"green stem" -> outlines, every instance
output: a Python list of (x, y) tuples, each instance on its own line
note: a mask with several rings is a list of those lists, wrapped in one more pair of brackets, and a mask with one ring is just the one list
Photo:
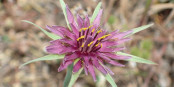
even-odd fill
[(71, 66), (68, 66), (67, 74), (66, 74), (63, 87), (68, 87), (68, 85), (70, 81), (72, 74), (73, 64), (69, 65)]

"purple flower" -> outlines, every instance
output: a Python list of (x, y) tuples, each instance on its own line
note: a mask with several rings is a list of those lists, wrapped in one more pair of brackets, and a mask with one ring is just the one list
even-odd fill
[(63, 38), (49, 42), (52, 44), (49, 46), (47, 46), (47, 52), (54, 54), (65, 54), (65, 58), (64, 58), (63, 62), (58, 69), (59, 72), (67, 68), (67, 66), (71, 64), (77, 59), (79, 59), (73, 68), (73, 72), (77, 72), (80, 68), (84, 68), (85, 73), (87, 76), (88, 72), (92, 75), (92, 76), (95, 82), (96, 81), (96, 77), (94, 69), (95, 68), (102, 72), (103, 74), (107, 74), (108, 73), (113, 75), (114, 73), (108, 68), (104, 65), (104, 63), (108, 63), (117, 66), (125, 66), (121, 64), (116, 60), (122, 60), (130, 58), (131, 57), (127, 56), (118, 55), (115, 53), (124, 49), (124, 47), (117, 47), (121, 44), (125, 42), (130, 40), (129, 38), (125, 38), (125, 36), (133, 32), (129, 31), (120, 33), (119, 30), (116, 30), (110, 33), (109, 33), (104, 29), (100, 26), (100, 20), (102, 16), (102, 11), (104, 10), (100, 10), (97, 16), (91, 25), (88, 15), (83, 20), (78, 14), (77, 17), (77, 23), (75, 20), (71, 12), (67, 6), (66, 8), (67, 14), (67, 18), (70, 26), (72, 30), (66, 28), (61, 26), (47, 26), (48, 29), (59, 36)]

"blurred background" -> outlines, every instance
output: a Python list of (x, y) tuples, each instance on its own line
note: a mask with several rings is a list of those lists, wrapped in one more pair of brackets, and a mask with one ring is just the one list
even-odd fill
[[(125, 52), (151, 60), (157, 63), (158, 65), (139, 64), (131, 62), (126, 62), (120, 61), (127, 66), (123, 68), (108, 65), (112, 70), (115, 74), (113, 77), (118, 86), (119, 87), (174, 87), (174, 0), (102, 0), (102, 7), (104, 10), (104, 14), (102, 19), (105, 24), (105, 28), (109, 31), (117, 29), (121, 29), (123, 31), (151, 23), (155, 24), (149, 29), (140, 32), (131, 37), (132, 41), (125, 44), (127, 48)], [(18, 68), (21, 64), (27, 61), (46, 55), (45, 47), (49, 45), (50, 38), (45, 35), (37, 28), (32, 25), (23, 22), (20, 20), (28, 20), (40, 26), (45, 29), (45, 25), (56, 25), (67, 26), (60, 6), (59, 0), (0, 0), (0, 87), (62, 87), (64, 78), (66, 74), (66, 70), (58, 73), (57, 69), (62, 61), (58, 60), (37, 62), (30, 64), (26, 66), (21, 69)], [(87, 14), (91, 16), (96, 6), (100, 0), (64, 0), (69, 6), (74, 15), (78, 13), (83, 17)], [(99, 73), (97, 77), (98, 81), (93, 83), (92, 77), (81, 74), (81, 75), (74, 85), (74, 87), (111, 87)]]

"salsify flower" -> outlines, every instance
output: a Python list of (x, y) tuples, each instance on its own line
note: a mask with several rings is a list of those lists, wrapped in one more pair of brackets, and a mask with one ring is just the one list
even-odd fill
[(65, 54), (65, 56), (63, 60), (63, 62), (58, 69), (59, 72), (65, 69), (77, 59), (78, 59), (77, 63), (73, 66), (73, 72), (76, 72), (80, 70), (78, 69), (84, 68), (85, 73), (87, 76), (88, 72), (92, 75), (92, 76), (95, 82), (96, 81), (95, 68), (102, 72), (103, 74), (107, 74), (108, 73), (112, 75), (114, 74), (109, 68), (104, 65), (104, 63), (108, 63), (117, 66), (123, 66), (125, 65), (119, 63), (118, 60), (122, 60), (130, 58), (130, 56), (117, 55), (116, 52), (117, 52), (122, 50), (126, 48), (118, 45), (125, 43), (124, 42), (131, 40), (125, 36), (133, 32), (132, 31), (122, 32), (120, 34), (119, 30), (116, 30), (110, 33), (100, 26), (100, 20), (102, 17), (102, 8), (99, 12), (97, 16), (91, 24), (88, 16), (86, 16), (83, 20), (77, 13), (77, 23), (75, 20), (71, 12), (68, 7), (67, 5), (66, 8), (67, 18), (71, 29), (66, 28), (61, 26), (47, 26), (48, 29), (62, 38), (57, 40), (54, 40), (50, 42), (51, 45), (46, 47), (47, 51), (48, 52), (54, 54)]

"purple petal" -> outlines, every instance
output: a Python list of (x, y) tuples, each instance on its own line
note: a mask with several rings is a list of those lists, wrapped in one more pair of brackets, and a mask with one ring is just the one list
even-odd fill
[(87, 56), (84, 57), (84, 62), (87, 68), (88, 68), (89, 64), (89, 59), (91, 59)]
[(106, 48), (102, 47), (102, 48), (98, 50), (101, 52), (113, 52), (113, 48), (108, 48), (104, 47)]
[(115, 39), (114, 38), (120, 39), (126, 36), (127, 35), (132, 33), (134, 31), (130, 30), (128, 31), (117, 34), (111, 38)]
[(68, 6), (66, 4), (66, 9), (67, 17), (69, 24), (72, 24), (76, 26), (76, 25), (73, 15), (70, 10)]
[(103, 41), (107, 40), (111, 38), (117, 34), (118, 32), (119, 34), (119, 29), (117, 29), (109, 34), (111, 34), (111, 35), (105, 38)]
[(117, 45), (118, 45), (131, 40), (130, 38), (123, 38), (125, 39), (121, 39), (117, 41)]
[(50, 30), (52, 32), (60, 36), (60, 37), (64, 37), (63, 32), (60, 31), (62, 30), (66, 30), (66, 28), (59, 26), (53, 26), (51, 27), (47, 25), (46, 28)]
[(109, 74), (114, 75), (114, 74), (108, 67), (104, 66), (104, 67), (108, 72)]
[(63, 32), (64, 36), (66, 36), (72, 39), (72, 40), (76, 40), (75, 35), (72, 33), (67, 29), (63, 30), (60, 30)]
[(108, 48), (104, 47), (106, 48), (103, 47), (98, 51), (103, 52), (115, 52), (120, 51), (125, 49), (125, 47), (112, 48)]
[(71, 53), (76, 51), (77, 50), (72, 47), (64, 47), (66, 48), (61, 48), (64, 50), (59, 53), (62, 54), (67, 53), (71, 52)]
[(66, 61), (63, 65), (62, 63), (58, 69), (58, 73), (59, 72), (63, 70), (68, 67), (68, 65), (72, 64), (74, 62), (72, 61)]
[(78, 13), (77, 15), (77, 19), (78, 27), (81, 28), (83, 27), (83, 20), (79, 15)]
[(104, 68), (104, 67), (100, 65), (98, 60), (94, 58), (92, 61), (93, 65), (100, 71), (104, 74), (107, 74), (107, 72)]
[(75, 40), (76, 39), (74, 35), (67, 29), (63, 27), (54, 25), (55, 26), (49, 27), (51, 26), (46, 26), (49, 30), (58, 35), (62, 37), (66, 36), (72, 39), (73, 40)]
[(114, 46), (118, 45), (117, 44), (117, 42), (115, 41), (106, 41), (102, 43), (102, 48), (100, 49), (108, 48)]
[(111, 61), (111, 59), (101, 54), (99, 54), (99, 57), (107, 61)]
[(74, 66), (73, 68), (73, 72), (75, 72), (80, 71), (78, 70), (82, 67), (82, 63), (80, 59)]
[(71, 26), (73, 32), (77, 37), (79, 33), (79, 32), (76, 27), (72, 24), (69, 25)]
[(112, 53), (103, 53), (103, 55), (109, 57), (113, 59), (122, 60), (128, 59), (132, 57), (130, 56), (117, 55)]
[(118, 62), (112, 60), (107, 63), (109, 63), (116, 66), (124, 67), (125, 65), (122, 64)]
[(103, 67), (107, 72), (108, 73), (112, 75), (114, 75), (114, 74), (108, 67), (104, 65), (102, 61), (100, 59), (101, 66), (103, 66)]
[(55, 54), (62, 54), (70, 52), (75, 52), (73, 51), (77, 50), (71, 47), (67, 47), (60, 45), (51, 45), (46, 47), (47, 52)]
[(75, 44), (73, 40), (64, 39), (60, 39), (59, 41), (65, 43), (66, 43), (75, 47), (76, 46), (76, 42)]
[(87, 15), (84, 21), (84, 27), (86, 27), (90, 26), (90, 21), (88, 15)]
[(102, 16), (102, 12), (103, 10), (101, 8), (97, 16), (93, 22), (93, 25), (95, 25), (99, 26), (100, 24), (100, 20)]
[(96, 81), (96, 77), (94, 69), (92, 64), (89, 64), (88, 70), (89, 72), (92, 76), (94, 81)]
[(64, 59), (67, 60), (73, 60), (79, 57), (79, 55), (75, 53), (74, 53), (70, 55), (66, 55)]
[(57, 45), (49, 45), (51, 46), (47, 46), (46, 49), (48, 53), (57, 54), (58, 54), (63, 50), (59, 48), (64, 48)]
[(49, 42), (51, 43), (49, 44), (57, 45), (61, 45), (63, 44), (59, 41), (61, 40), (54, 40)]
[(86, 65), (84, 65), (84, 70), (86, 75), (88, 75), (88, 69)]

